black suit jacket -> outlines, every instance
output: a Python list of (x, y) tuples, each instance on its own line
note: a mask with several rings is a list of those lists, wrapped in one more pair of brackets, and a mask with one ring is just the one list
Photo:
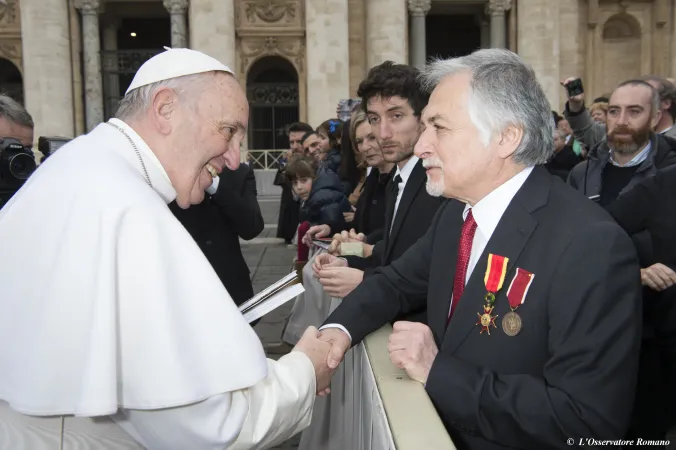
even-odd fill
[[(637, 256), (628, 235), (600, 208), (537, 166), (510, 203), (472, 273), (448, 327), (446, 323), (450, 304), (464, 204), (449, 199), (437, 214), (426, 235), (390, 266), (381, 268), (353, 291), (325, 322), (342, 324), (352, 335), (354, 345), (401, 312), (419, 307), (413, 303), (426, 296), (428, 321), (439, 350), (427, 379), (426, 390), (458, 449), (489, 450), (503, 448), (534, 449), (569, 448), (568, 438), (620, 439), (624, 436), (633, 404), (641, 333), (641, 289)], [(477, 313), (483, 309), (485, 291), (484, 278), (489, 252), (510, 258), (503, 287), (497, 294), (494, 313), (499, 317), (490, 335), (480, 332)], [(508, 337), (501, 328), (501, 318), (510, 310), (506, 294), (517, 267), (535, 274), (524, 304), (517, 309), (524, 326), (518, 336)]]
[(426, 170), (422, 165), (421, 159), (414, 168), (405, 186), (393, 226), (392, 222), (392, 215), (396, 198), (391, 190), (396, 167), (392, 170), (386, 191), (385, 223), (383, 230), (383, 239), (375, 244), (371, 256), (367, 258), (362, 258), (351, 256), (346, 258), (350, 267), (357, 268), (364, 271), (366, 276), (373, 274), (377, 267), (387, 265), (401, 256), (419, 239), (425, 234), (438, 208), (443, 203), (443, 198), (433, 197), (428, 194), (425, 186), (427, 181)]
[(211, 196), (207, 195), (204, 201), (187, 209), (181, 209), (174, 201), (170, 205), (170, 209), (195, 240), (209, 261), (231, 296), (238, 306), (253, 296), (253, 290), (249, 270), (241, 251), (239, 238), (250, 240), (257, 236), (264, 228), (264, 222), (257, 199), (256, 181), (253, 168), (243, 163), (236, 171), (226, 169), (221, 173), (217, 192)]

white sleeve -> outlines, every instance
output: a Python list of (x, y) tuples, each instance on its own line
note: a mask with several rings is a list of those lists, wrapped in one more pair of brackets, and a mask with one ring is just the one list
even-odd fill
[(276, 361), (268, 359), (268, 377), (250, 388), (216, 395), (196, 404), (158, 410), (124, 410), (113, 417), (114, 421), (149, 450), (219, 450), (264, 449), (283, 442), (309, 426), (316, 392), (316, 382), (313, 364), (305, 354), (294, 351)]
[(342, 325), (333, 323), (330, 323), (320, 327), (318, 331), (321, 331), (325, 329), (332, 328), (337, 328), (341, 330), (347, 335), (351, 342), (352, 340), (351, 335), (347, 329)]

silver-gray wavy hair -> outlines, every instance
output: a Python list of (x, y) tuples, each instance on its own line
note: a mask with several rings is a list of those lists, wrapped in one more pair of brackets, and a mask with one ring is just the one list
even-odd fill
[(483, 49), (463, 57), (433, 61), (421, 73), (420, 80), (424, 88), (430, 92), (447, 76), (466, 71), (471, 74), (471, 90), (469, 109), (470, 118), (480, 133), (485, 146), (491, 139), (509, 126), (515, 126), (523, 130), (523, 137), (514, 154), (513, 160), (518, 164), (530, 166), (546, 163), (552, 153), (554, 123), (550, 105), (532, 69), (515, 53), (502, 49)]
[(120, 102), (115, 117), (121, 120), (127, 120), (135, 118), (138, 114), (144, 111), (151, 106), (152, 100), (155, 93), (158, 89), (165, 87), (169, 88), (175, 91), (181, 101), (185, 102), (187, 106), (195, 108), (200, 97), (199, 92), (208, 88), (210, 83), (214, 82), (214, 76), (215, 72), (206, 72), (197, 74), (184, 76), (161, 81), (143, 86), (133, 90), (125, 95)]

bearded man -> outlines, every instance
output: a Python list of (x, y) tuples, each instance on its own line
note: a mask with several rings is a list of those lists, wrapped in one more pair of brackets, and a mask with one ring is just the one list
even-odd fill
[(607, 139), (592, 147), (587, 160), (574, 168), (568, 180), (569, 184), (586, 196), (599, 202), (604, 207), (613, 202), (618, 196), (634, 187), (639, 182), (654, 175), (657, 170), (676, 164), (676, 155), (672, 151), (676, 145), (675, 141), (652, 131), (661, 118), (659, 93), (648, 83), (640, 80), (629, 80), (619, 85), (610, 97), (607, 118)]
[[(664, 135), (653, 131), (661, 119), (662, 112), (659, 92), (649, 83), (639, 80), (630, 80), (619, 85), (610, 97), (607, 118), (607, 138), (592, 148), (588, 160), (576, 166), (570, 174), (568, 181), (571, 186), (606, 207), (641, 182), (655, 175), (657, 171), (676, 163), (676, 141)], [(661, 373), (658, 360), (662, 344), (657, 333), (655, 319), (663, 313), (654, 300), (657, 293), (650, 289), (650, 280), (654, 278), (664, 279), (666, 288), (672, 286), (676, 277), (676, 272), (656, 261), (650, 234), (643, 232), (632, 236), (641, 264), (641, 278), (645, 287), (643, 292), (644, 314), (643, 333), (635, 404), (627, 438), (664, 439), (664, 427), (665, 408), (662, 404), (663, 394)]]

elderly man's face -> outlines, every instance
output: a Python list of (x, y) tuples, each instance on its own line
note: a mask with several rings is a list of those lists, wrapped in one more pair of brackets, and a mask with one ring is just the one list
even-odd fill
[(653, 113), (651, 103), (652, 93), (647, 86), (626, 85), (616, 89), (610, 98), (607, 116), (607, 140), (610, 147), (613, 151), (622, 154), (632, 154), (638, 151), (648, 142), (651, 131), (659, 120), (661, 112)]
[(420, 133), (420, 123), (407, 99), (398, 96), (394, 96), (385, 98), (377, 96), (367, 100), (367, 116), (373, 132), (380, 145), (385, 161), (392, 163), (399, 163), (405, 161), (413, 155), (413, 150)]
[(5, 117), (0, 117), (0, 138), (10, 138), (18, 140), (23, 145), (27, 147), (33, 147), (34, 131), (32, 128), (22, 126), (10, 121)]
[(176, 157), (181, 160), (175, 168), (180, 171), (176, 182), (172, 181), (177, 192), (177, 203), (183, 208), (203, 202), (206, 189), (213, 183), (212, 173), (219, 175), (226, 166), (232, 170), (238, 169), (240, 162), (240, 145), (245, 135), (248, 118), (248, 103), (242, 89), (233, 76), (223, 73), (215, 73), (213, 80), (201, 93), (200, 98), (195, 101), (196, 108), (185, 104), (178, 110), (174, 120), (176, 132), (175, 139), (179, 142)]
[(488, 168), (498, 165), (501, 158), (495, 148), (497, 139), (492, 139), (488, 146), (484, 145), (479, 131), (469, 117), (469, 103), (471, 91), (469, 73), (463, 72), (445, 77), (433, 91), (428, 104), (423, 113), (422, 121), (425, 127), (415, 148), (416, 155), (423, 159), (423, 163), (427, 170), (427, 188), (429, 195), (456, 198), (466, 202), (474, 202), (480, 189), (476, 187), (485, 182), (484, 178), (493, 176)]
[(565, 135), (566, 136), (573, 134), (573, 132), (569, 122), (565, 119), (561, 119), (557, 125), (557, 128), (562, 131)]

